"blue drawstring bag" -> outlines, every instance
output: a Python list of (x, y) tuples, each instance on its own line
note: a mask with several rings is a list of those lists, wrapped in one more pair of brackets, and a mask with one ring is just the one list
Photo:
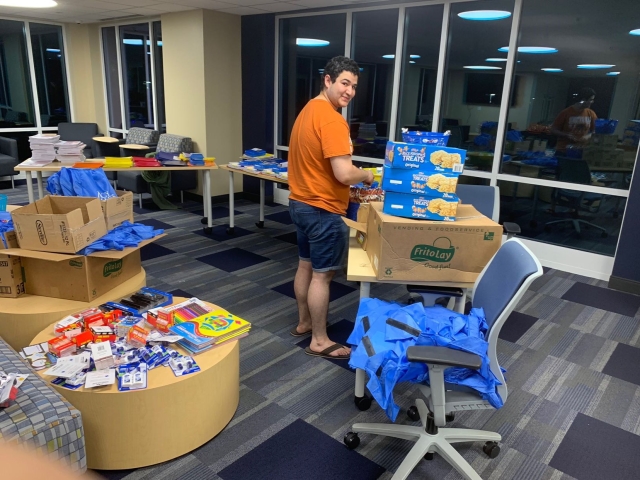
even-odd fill
[(474, 145), (479, 146), (488, 146), (490, 143), (492, 139), (491, 135), (487, 134), (482, 134), (475, 137), (474, 141)]
[(48, 178), (47, 184), (47, 191), (53, 195), (71, 196), (92, 197), (102, 200), (117, 196), (115, 191), (102, 169), (89, 169), (63, 168)]
[(88, 255), (97, 251), (116, 250), (121, 251), (125, 248), (130, 247), (137, 247), (141, 241), (153, 238), (163, 233), (164, 229), (154, 229), (154, 227), (138, 223), (125, 222), (111, 230), (107, 234), (86, 247), (78, 253), (82, 255)]
[(519, 142), (523, 141), (523, 138), (522, 133), (516, 130), (510, 130), (507, 132), (506, 139), (509, 141), (515, 142)]

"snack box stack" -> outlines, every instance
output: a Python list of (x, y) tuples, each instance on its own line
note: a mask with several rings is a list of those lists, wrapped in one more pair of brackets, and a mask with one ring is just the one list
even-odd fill
[(448, 221), (455, 221), (459, 199), (455, 194), (459, 176), (462, 172), (466, 156), (466, 150), (430, 144), (406, 143), (389, 141), (386, 148), (382, 187), (385, 192), (383, 212), (390, 215), (418, 219)]

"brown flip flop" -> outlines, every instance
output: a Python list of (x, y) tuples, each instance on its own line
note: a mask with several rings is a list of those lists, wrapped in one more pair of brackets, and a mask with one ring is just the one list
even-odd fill
[(301, 333), (297, 331), (297, 326), (296, 326), (288, 333), (294, 337), (300, 337), (305, 336), (312, 333), (312, 330), (310, 329), (307, 331)]
[(329, 354), (341, 348), (347, 348), (339, 343), (337, 343), (320, 352), (316, 352), (311, 350), (309, 346), (305, 348), (305, 353), (308, 355), (322, 358), (338, 360), (347, 360), (350, 358), (350, 354), (346, 355), (341, 355), (333, 356)]

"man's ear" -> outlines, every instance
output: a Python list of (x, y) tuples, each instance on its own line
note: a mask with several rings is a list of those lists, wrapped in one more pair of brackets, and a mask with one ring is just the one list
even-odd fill
[(329, 88), (331, 84), (332, 84), (330, 75), (326, 74), (325, 76), (324, 74), (324, 86), (325, 88)]

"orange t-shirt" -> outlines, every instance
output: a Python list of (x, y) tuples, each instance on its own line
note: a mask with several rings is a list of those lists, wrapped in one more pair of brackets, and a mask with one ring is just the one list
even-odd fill
[(328, 101), (316, 98), (309, 101), (297, 117), (292, 130), (289, 147), (288, 164), (288, 175), (290, 198), (340, 215), (346, 215), (349, 199), (349, 186), (341, 183), (335, 178), (331, 165), (330, 158), (340, 156), (351, 155), (353, 151), (348, 124), (342, 116)]
[[(589, 133), (595, 131), (595, 121), (598, 117), (593, 110), (586, 108), (580, 111), (572, 106), (570, 106), (559, 113), (552, 126), (557, 129), (565, 133), (571, 134), (577, 138), (583, 137)], [(556, 150), (565, 150), (569, 144), (575, 144), (586, 143), (586, 141), (581, 142), (577, 141), (572, 141), (565, 137), (558, 137), (556, 146)]]

